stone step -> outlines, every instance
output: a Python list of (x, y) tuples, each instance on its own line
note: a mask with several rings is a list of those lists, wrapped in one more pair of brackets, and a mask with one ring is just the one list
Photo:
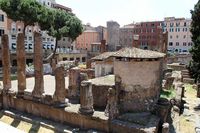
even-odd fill
[[(21, 112), (11, 109), (9, 110), (2, 110), (1, 113), (5, 115), (18, 120), (28, 122), (26, 123), (30, 123), (34, 125), (38, 125), (47, 129), (54, 130), (52, 131), (66, 133), (78, 132), (82, 132), (83, 130), (80, 129), (74, 126), (66, 124), (62, 124), (58, 122), (55, 122), (50, 120), (44, 119), (40, 117), (37, 117), (27, 113)], [(103, 132), (99, 132), (92, 130), (88, 130), (83, 132), (88, 133), (93, 132), (97, 133), (101, 133)]]

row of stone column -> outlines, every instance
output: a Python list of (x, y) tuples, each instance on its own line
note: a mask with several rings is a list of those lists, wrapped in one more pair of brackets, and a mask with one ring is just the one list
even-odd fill
[[(38, 33), (34, 33), (34, 39), (35, 43), (34, 48), (34, 65), (35, 73), (34, 71), (35, 78), (35, 82), (34, 89), (32, 93), (32, 97), (36, 99), (40, 99), (43, 98), (44, 90), (43, 68), (43, 59), (42, 42), (41, 35)], [(23, 33), (19, 33), (17, 39), (17, 73), (18, 87), (18, 91), (17, 96), (22, 97), (23, 97), (25, 89), (26, 89), (26, 57), (24, 39), (24, 35)], [(2, 38), (2, 53), (3, 73), (3, 91), (8, 93), (11, 89), (11, 71), (10, 67), (11, 67), (10, 59), (9, 42), (8, 35), (3, 35)], [(65, 68), (61, 67), (60, 68), (56, 68), (55, 72), (56, 88), (56, 89), (55, 93), (53, 97), (54, 101), (59, 102), (64, 102), (65, 100), (65, 84), (64, 73), (64, 69)]]

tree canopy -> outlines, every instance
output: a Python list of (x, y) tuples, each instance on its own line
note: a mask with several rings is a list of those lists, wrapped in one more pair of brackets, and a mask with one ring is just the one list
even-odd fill
[(14, 21), (22, 21), (24, 24), (24, 28), (29, 25), (29, 26), (33, 25), (38, 22), (39, 18), (43, 12), (42, 13), (44, 7), (35, 0), (0, 0), (0, 7), (5, 13), (6, 11), (7, 16)]
[(54, 9), (43, 6), (35, 0), (0, 0), (0, 7), (5, 13), (6, 11), (7, 16), (14, 21), (22, 21), (24, 24), (24, 35), (26, 26), (36, 25), (34, 24), (38, 23), (41, 29), (41, 30), (45, 30), (51, 36), (55, 37), (56, 39), (56, 45), (55, 50), (56, 52), (57, 45), (57, 41), (61, 39), (63, 37), (69, 37), (72, 41), (76, 39), (82, 32), (82, 26), (81, 22), (76, 16), (71, 13), (63, 11), (59, 9)]
[(192, 17), (191, 30), (192, 36), (192, 40), (194, 44), (191, 50), (190, 49), (190, 53), (192, 54), (192, 59), (193, 59), (190, 63), (189, 68), (192, 75), (196, 80), (200, 82), (200, 0), (199, 0), (197, 4), (195, 5), (194, 10), (191, 11)]
[(81, 21), (74, 15), (58, 9), (50, 9), (46, 8), (45, 10), (44, 8), (44, 12), (43, 14), (44, 16), (48, 15), (48, 17), (47, 18), (42, 16), (40, 16), (46, 19), (39, 19), (39, 24), (41, 27), (41, 29), (47, 31), (47, 33), (51, 36), (55, 37), (56, 39), (56, 43), (53, 56), (54, 56), (57, 48), (58, 42), (62, 37), (67, 37), (71, 39), (73, 41), (81, 34), (83, 29)]

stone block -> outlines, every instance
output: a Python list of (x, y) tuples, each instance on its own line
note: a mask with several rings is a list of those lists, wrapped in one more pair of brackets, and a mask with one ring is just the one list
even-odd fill
[(183, 78), (183, 83), (190, 84), (194, 84), (195, 82), (195, 80), (190, 78)]

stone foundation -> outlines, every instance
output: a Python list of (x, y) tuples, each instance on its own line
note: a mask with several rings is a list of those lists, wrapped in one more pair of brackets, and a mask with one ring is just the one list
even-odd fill
[(54, 107), (38, 103), (31, 101), (18, 98), (12, 96), (4, 95), (3, 94), (4, 104), (4, 108), (8, 109), (10, 108), (15, 109), (19, 111), (26, 112), (34, 115), (37, 116), (53, 120), (59, 122), (64, 123), (68, 123), (79, 127), (83, 129), (94, 129), (106, 132), (109, 132), (108, 119), (108, 118), (104, 116), (104, 113), (94, 112), (94, 115), (90, 116), (83, 115), (79, 113), (78, 112), (79, 106), (81, 105), (71, 105), (70, 107), (62, 108), (54, 108)]

